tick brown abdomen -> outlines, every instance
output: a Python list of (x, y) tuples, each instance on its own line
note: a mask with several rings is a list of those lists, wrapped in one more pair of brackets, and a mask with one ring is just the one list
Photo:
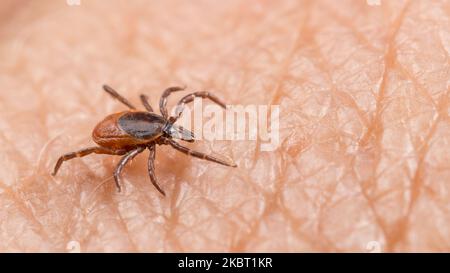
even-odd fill
[(92, 137), (94, 141), (100, 146), (116, 150), (121, 149), (127, 149), (134, 146), (147, 143), (152, 140), (146, 139), (139, 139), (129, 134), (119, 126), (119, 119), (123, 116), (131, 112), (129, 111), (119, 112), (108, 116), (96, 125), (92, 133)]

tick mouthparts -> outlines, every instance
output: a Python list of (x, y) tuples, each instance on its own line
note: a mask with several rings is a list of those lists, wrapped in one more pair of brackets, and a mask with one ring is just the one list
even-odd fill
[(194, 142), (195, 138), (194, 133), (180, 126), (176, 125), (171, 125), (168, 131), (168, 133), (171, 137), (185, 141), (190, 142)]

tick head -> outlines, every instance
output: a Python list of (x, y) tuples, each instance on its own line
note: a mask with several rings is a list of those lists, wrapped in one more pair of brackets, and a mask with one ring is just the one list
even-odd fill
[(173, 138), (178, 139), (189, 142), (194, 142), (195, 138), (193, 132), (184, 128), (181, 126), (176, 125), (172, 124), (168, 124), (163, 128), (164, 133)]

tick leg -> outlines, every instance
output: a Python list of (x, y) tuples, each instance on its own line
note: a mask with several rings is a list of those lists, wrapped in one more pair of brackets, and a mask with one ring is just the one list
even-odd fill
[(65, 154), (60, 157), (57, 162), (52, 173), (54, 177), (57, 173), (63, 162), (77, 157), (83, 157), (92, 153), (101, 154), (121, 155), (125, 153), (125, 151), (121, 150), (116, 151), (101, 147), (89, 147), (91, 148), (86, 148), (78, 151)]
[(121, 190), (121, 185), (120, 187), (121, 178), (120, 176), (123, 169), (126, 164), (131, 160), (145, 149), (144, 147), (139, 147), (129, 152), (123, 157), (122, 158), (118, 164), (115, 171), (114, 172), (114, 179), (119, 193)]
[(111, 87), (107, 85), (103, 85), (103, 89), (114, 98), (118, 100), (127, 106), (131, 109), (136, 109), (127, 99), (123, 97), (116, 91)]
[(236, 164), (227, 162), (223, 160), (207, 154), (193, 150), (189, 148), (185, 147), (174, 141), (170, 139), (166, 138), (165, 139), (165, 143), (167, 143), (177, 150), (191, 156), (210, 161), (223, 165), (233, 167), (237, 167), (237, 165)]
[(167, 101), (168, 97), (171, 93), (184, 90), (187, 87), (185, 86), (181, 87), (170, 87), (165, 90), (162, 95), (159, 103), (160, 111), (163, 117), (166, 118), (168, 117), (167, 107)]
[(185, 105), (186, 104), (191, 102), (195, 99), (193, 98), (199, 97), (204, 99), (208, 98), (209, 99), (223, 108), (226, 109), (226, 107), (225, 103), (220, 100), (219, 98), (212, 94), (206, 91), (202, 91), (198, 92), (195, 92), (187, 95), (180, 100), (177, 105), (176, 109), (176, 113), (174, 117), (170, 117), (170, 122), (173, 123), (177, 121), (180, 117), (184, 109)]
[(157, 182), (157, 178), (156, 177), (154, 163), (156, 151), (155, 149), (155, 145), (153, 145), (148, 147), (149, 151), (148, 166), (148, 172), (152, 183), (157, 190), (164, 196), (165, 196), (165, 193), (161, 188)]
[(149, 113), (150, 112), (154, 112), (152, 107), (151, 106), (148, 101), (148, 97), (146, 95), (142, 94), (140, 96), (141, 101), (143, 105)]

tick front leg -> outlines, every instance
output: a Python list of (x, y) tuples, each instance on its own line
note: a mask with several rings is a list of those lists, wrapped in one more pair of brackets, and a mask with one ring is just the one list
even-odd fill
[(148, 97), (146, 95), (142, 94), (140, 96), (141, 101), (143, 105), (149, 113), (150, 112), (154, 112), (153, 108), (151, 106), (148, 101)]
[(156, 151), (155, 149), (155, 145), (153, 143), (153, 145), (148, 147), (149, 151), (148, 166), (148, 172), (152, 183), (157, 190), (164, 196), (165, 196), (165, 193), (161, 188), (157, 182), (157, 178), (156, 177), (154, 163)]
[(171, 123), (175, 123), (180, 117), (184, 109), (185, 105), (186, 104), (191, 102), (197, 97), (204, 99), (208, 98), (209, 99), (223, 108), (226, 109), (226, 106), (224, 102), (223, 102), (217, 97), (209, 92), (205, 91), (200, 91), (202, 92), (195, 92), (187, 95), (181, 99), (178, 103), (176, 107), (176, 112), (175, 116), (171, 117), (169, 119)]
[(121, 188), (120, 184), (121, 180), (120, 176), (123, 169), (126, 164), (131, 160), (145, 149), (145, 147), (139, 147), (129, 152), (123, 157), (122, 158), (118, 164), (115, 171), (114, 172), (114, 177), (118, 192), (121, 192)]
[(57, 173), (63, 162), (71, 159), (79, 157), (83, 157), (92, 153), (100, 154), (121, 155), (125, 153), (126, 152), (122, 150), (116, 151), (101, 147), (89, 147), (91, 148), (86, 148), (78, 151), (65, 154), (60, 157), (57, 162), (52, 173), (54, 177)]
[(189, 148), (185, 147), (174, 141), (166, 138), (164, 143), (167, 143), (177, 150), (191, 156), (210, 161), (223, 165), (233, 167), (237, 167), (237, 165), (236, 164), (227, 162), (223, 160), (207, 154), (193, 150)]
[(167, 100), (169, 96), (171, 93), (184, 90), (187, 87), (185, 86), (181, 87), (170, 87), (165, 90), (162, 95), (159, 103), (160, 111), (163, 117), (166, 118), (168, 117), (167, 104)]
[(103, 85), (103, 89), (114, 98), (118, 100), (124, 104), (131, 109), (136, 109), (127, 99), (122, 96), (115, 90), (111, 87), (107, 85)]

